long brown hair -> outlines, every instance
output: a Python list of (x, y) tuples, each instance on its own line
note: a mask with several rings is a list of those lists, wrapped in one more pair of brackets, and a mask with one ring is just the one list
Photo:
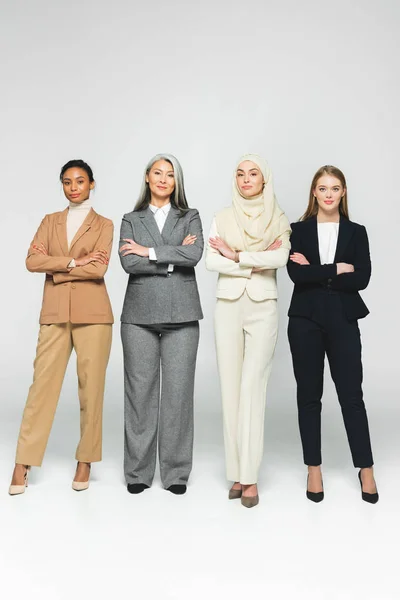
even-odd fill
[(343, 196), (339, 205), (339, 213), (347, 219), (349, 219), (348, 204), (347, 185), (345, 177), (342, 171), (336, 167), (331, 165), (324, 165), (315, 174), (311, 184), (308, 205), (306, 212), (303, 215), (300, 220), (303, 221), (308, 219), (317, 215), (318, 211), (318, 204), (314, 192), (319, 179), (323, 176), (326, 175), (332, 176), (339, 179), (345, 191), (344, 196)]

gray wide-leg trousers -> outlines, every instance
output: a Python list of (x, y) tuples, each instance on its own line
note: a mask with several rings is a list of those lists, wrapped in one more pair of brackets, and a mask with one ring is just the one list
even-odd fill
[(143, 483), (150, 486), (154, 476), (158, 443), (161, 481), (165, 489), (174, 484), (186, 484), (192, 468), (193, 438), (193, 402), (196, 359), (199, 339), (199, 325), (197, 321), (181, 323), (146, 325), (121, 323), (121, 334), (124, 356), (125, 418), (124, 472), (127, 483)]

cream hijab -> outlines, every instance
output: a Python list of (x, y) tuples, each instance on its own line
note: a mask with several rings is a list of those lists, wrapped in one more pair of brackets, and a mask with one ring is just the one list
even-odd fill
[[(242, 236), (245, 251), (261, 251), (266, 250), (268, 246), (285, 233), (291, 231), (289, 222), (285, 214), (279, 206), (276, 200), (273, 187), (272, 174), (268, 164), (264, 159), (257, 155), (253, 154), (246, 154), (240, 158), (236, 166), (233, 179), (233, 211)], [(257, 165), (263, 174), (264, 182), (264, 188), (261, 194), (250, 199), (244, 198), (239, 191), (236, 180), (236, 172), (239, 164), (245, 161), (251, 161)]]

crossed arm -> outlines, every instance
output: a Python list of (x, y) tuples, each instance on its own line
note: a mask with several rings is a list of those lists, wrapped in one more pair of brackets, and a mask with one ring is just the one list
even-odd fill
[(217, 272), (233, 276), (250, 278), (252, 273), (259, 272), (264, 270), (277, 269), (286, 265), (289, 253), (290, 244), (288, 231), (278, 238), (263, 251), (253, 252), (239, 252), (232, 249), (218, 234), (215, 219), (211, 228), (206, 260), (206, 266), (208, 270)]
[(195, 266), (199, 261), (201, 257), (203, 249), (203, 237), (201, 223), (197, 210), (191, 218), (189, 224), (189, 229), (190, 233), (186, 236), (181, 245), (174, 246), (170, 245), (162, 245), (154, 247), (156, 260), (149, 260), (150, 249), (135, 242), (134, 237), (135, 237), (132, 225), (130, 221), (123, 218), (121, 226), (121, 236), (119, 253), (122, 266), (127, 273), (134, 274), (150, 275), (155, 274), (166, 275), (168, 271), (168, 265), (191, 267)]
[(320, 265), (311, 265), (306, 257), (295, 249), (301, 247), (301, 242), (298, 234), (294, 229), (291, 238), (292, 247), (294, 250), (290, 256), (287, 268), (290, 277), (294, 283), (321, 283), (331, 278), (331, 288), (340, 291), (358, 291), (366, 288), (369, 282), (371, 273), (371, 267), (368, 238), (365, 227), (361, 227), (357, 232), (355, 265), (344, 262)]
[[(87, 255), (78, 259), (62, 256), (54, 256), (50, 255), (48, 250), (49, 246), (48, 231), (49, 227), (46, 216), (42, 222), (29, 248), (26, 263), (27, 269), (32, 272), (46, 273), (53, 276), (54, 284), (78, 280), (102, 279), (107, 271), (111, 249), (113, 236), (113, 226), (111, 222), (103, 226), (99, 237), (96, 243), (96, 249)], [(71, 263), (75, 265), (71, 267)]]

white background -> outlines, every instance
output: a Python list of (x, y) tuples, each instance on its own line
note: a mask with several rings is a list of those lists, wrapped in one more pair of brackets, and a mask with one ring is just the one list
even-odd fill
[[(1, 63), (0, 126), (2, 283), (1, 287), (0, 522), (1, 597), (55, 598), (136, 595), (146, 598), (244, 598), (258, 594), (278, 600), (295, 598), (389, 600), (400, 597), (397, 574), (400, 494), (397, 322), (399, 194), (398, 168), (399, 112), (399, 43), (400, 7), (398, 2), (292, 0), (244, 2), (233, 1), (171, 2), (0, 0), (0, 49)], [(362, 503), (333, 387), (328, 376), (324, 401), (324, 502), (318, 506), (305, 501), (305, 473), (298, 436), (294, 381), (285, 330), (292, 285), (283, 269), (279, 274), (281, 330), (268, 395), (265, 454), (260, 480), (261, 504), (250, 512), (227, 500), (219, 394), (212, 329), (216, 277), (201, 264), (196, 268), (205, 317), (202, 323), (196, 389), (196, 437), (194, 469), (187, 495), (178, 499), (160, 488), (158, 477), (152, 489), (135, 498), (126, 493), (122, 477), (123, 421), (122, 357), (118, 322), (127, 280), (116, 253), (120, 219), (136, 202), (146, 161), (157, 152), (173, 152), (183, 165), (189, 204), (200, 211), (206, 235), (215, 211), (229, 204), (232, 171), (240, 154), (255, 151), (268, 159), (273, 171), (277, 198), (292, 222), (304, 212), (312, 175), (323, 163), (341, 167), (348, 180), (351, 219), (366, 225), (370, 239), (373, 268), (372, 282), (363, 296), (372, 314), (361, 323), (364, 351), (365, 389), (381, 502), (373, 507)], [(97, 182), (94, 203), (96, 211), (114, 220), (116, 230), (114, 250), (106, 280), (116, 317), (106, 396), (103, 463), (94, 466), (90, 491), (77, 495), (70, 490), (79, 417), (74, 360), (70, 364), (43, 467), (34, 471), (26, 495), (15, 498), (7, 496), (20, 420), (32, 374), (43, 279), (24, 270), (27, 247), (44, 214), (63, 209), (66, 204), (58, 179), (59, 168), (70, 158), (84, 158), (93, 168)]]

